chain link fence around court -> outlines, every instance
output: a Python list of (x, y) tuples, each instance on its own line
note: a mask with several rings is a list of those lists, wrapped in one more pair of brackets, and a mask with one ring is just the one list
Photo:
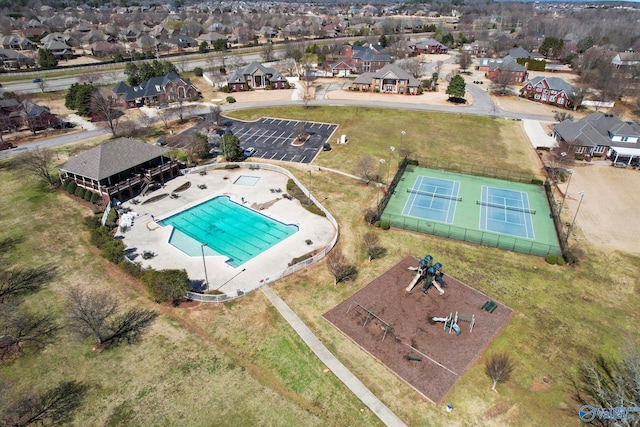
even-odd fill
[[(440, 223), (425, 219), (420, 219), (386, 213), (383, 213), (402, 177), (407, 168), (411, 166), (457, 173), (531, 184), (538, 183), (539, 178), (529, 172), (508, 170), (492, 167), (479, 166), (471, 164), (419, 157), (412, 159), (405, 158), (400, 162), (398, 170), (384, 196), (377, 207), (377, 219), (388, 222), (390, 226), (437, 236), (516, 252), (544, 257), (550, 253), (563, 256), (565, 250), (560, 232), (559, 236), (559, 245), (553, 245), (522, 239), (515, 237), (476, 230)], [(556, 212), (554, 199), (545, 185), (545, 191), (549, 202), (556, 231), (561, 230)]]
[(209, 170), (224, 169), (229, 167), (256, 170), (262, 169), (274, 171), (284, 174), (292, 180), (316, 206), (324, 212), (327, 218), (335, 228), (336, 232), (329, 244), (319, 252), (310, 257), (274, 274), (270, 274), (267, 278), (256, 283), (248, 283), (243, 290), (239, 290), (233, 293), (219, 294), (204, 294), (192, 292), (187, 292), (186, 297), (192, 300), (203, 302), (215, 302), (217, 303), (230, 301), (239, 298), (264, 286), (301, 270), (321, 260), (335, 245), (339, 237), (339, 229), (337, 221), (331, 214), (292, 173), (285, 169), (275, 165), (259, 163), (245, 163), (241, 164), (237, 163), (220, 163), (213, 165), (208, 165), (204, 167), (194, 168), (186, 171), (186, 173), (200, 173)]

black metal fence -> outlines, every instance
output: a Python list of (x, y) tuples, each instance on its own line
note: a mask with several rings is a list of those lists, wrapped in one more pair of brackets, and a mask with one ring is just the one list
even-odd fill
[(518, 171), (495, 167), (451, 161), (445, 159), (417, 157), (418, 166), (430, 169), (442, 170), (469, 175), (480, 176), (524, 183), (535, 183), (536, 176), (526, 171)]

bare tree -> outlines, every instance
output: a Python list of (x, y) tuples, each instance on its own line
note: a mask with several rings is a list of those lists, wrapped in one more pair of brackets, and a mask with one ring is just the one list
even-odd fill
[(369, 258), (369, 262), (376, 258), (382, 257), (386, 253), (386, 249), (379, 244), (379, 237), (377, 233), (373, 232), (367, 232), (363, 238), (363, 242)]
[(101, 90), (96, 90), (91, 94), (90, 109), (94, 120), (102, 122), (107, 129), (112, 133), (113, 137), (117, 137), (118, 126), (120, 118), (124, 114), (121, 110), (114, 97), (104, 94)]
[(423, 72), (422, 65), (417, 57), (412, 57), (414, 58), (409, 58), (398, 60), (396, 63), (399, 67), (416, 78), (422, 77)]
[(461, 70), (467, 70), (470, 66), (472, 62), (471, 55), (469, 52), (464, 51), (458, 56), (457, 60)]
[(274, 60), (275, 54), (272, 42), (270, 41), (269, 41), (261, 46), (261, 56), (264, 62), (270, 62)]
[(9, 307), (5, 305), (0, 316), (0, 329), (3, 333), (0, 336), (0, 360), (8, 359), (29, 347), (41, 348), (54, 341), (54, 336), (61, 329), (52, 313), (32, 313), (20, 307)]
[(327, 256), (327, 264), (330, 271), (334, 278), (334, 287), (338, 282), (349, 280), (355, 276), (357, 272), (356, 268), (348, 262), (341, 248), (335, 247)]
[(312, 84), (315, 79), (310, 62), (306, 62), (302, 64), (303, 68), (303, 72), (302, 79), (300, 82), (303, 86), (304, 91), (302, 100), (305, 108), (308, 108), (309, 101), (312, 99), (311, 90)]
[[(576, 376), (569, 376), (569, 380), (572, 397), (576, 403), (593, 407), (608, 408), (614, 408), (622, 406), (629, 407), (640, 407), (640, 390), (638, 386), (638, 379), (640, 375), (640, 353), (637, 347), (630, 345), (624, 350), (621, 361), (608, 359), (601, 355), (596, 356), (593, 360), (585, 361), (579, 368)], [(592, 421), (593, 425), (606, 426), (637, 426), (640, 422), (640, 413), (629, 412), (625, 418), (615, 420), (615, 425), (611, 420), (595, 417)]]
[(88, 72), (90, 73), (84, 73), (77, 76), (76, 78), (79, 83), (88, 83), (94, 86), (100, 81), (103, 80), (104, 76), (100, 73), (92, 73)]
[(373, 158), (369, 155), (364, 155), (358, 159), (356, 167), (356, 171), (357, 175), (363, 179), (367, 185), (373, 180), (375, 180), (376, 167), (376, 163)]
[(282, 61), (282, 65), (284, 69), (284, 70), (289, 76), (293, 76), (297, 75), (296, 70), (297, 72), (297, 64), (295, 59), (291, 58), (286, 58), (286, 59)]
[(55, 183), (51, 173), (51, 168), (55, 154), (52, 149), (42, 148), (36, 148), (36, 149), (24, 152), (17, 157), (17, 163), (22, 171), (27, 174), (44, 179), (52, 187)]
[(555, 113), (554, 118), (556, 121), (561, 122), (565, 120), (569, 120), (573, 121), (574, 117), (573, 115), (567, 112), (563, 112), (559, 111)]
[(38, 88), (40, 89), (42, 93), (45, 93), (48, 86), (48, 84), (44, 79), (40, 79), (37, 84)]
[(509, 91), (509, 87), (512, 82), (509, 73), (498, 72), (491, 80), (492, 83), (491, 88), (493, 91), (497, 92), (501, 95), (506, 95)]
[(132, 342), (138, 339), (155, 320), (157, 313), (152, 310), (133, 308), (119, 314), (119, 303), (113, 296), (105, 291), (88, 291), (78, 287), (74, 287), (69, 290), (69, 300), (68, 315), (70, 326), (75, 333), (82, 338), (94, 337), (98, 343), (106, 346), (123, 342)]
[(220, 106), (218, 105), (211, 105), (209, 108), (209, 120), (212, 125), (219, 125), (220, 120), (222, 116), (222, 110)]
[(163, 122), (165, 128), (169, 128), (169, 122), (171, 118), (171, 111), (168, 109), (162, 109), (158, 111), (158, 115), (159, 119)]
[(8, 407), (6, 412), (8, 415), (8, 425), (18, 427), (24, 427), (32, 425), (43, 425), (47, 424), (56, 425), (66, 424), (72, 421), (75, 413), (82, 404), (89, 386), (80, 382), (74, 381), (64, 381), (54, 388), (49, 390), (42, 394), (29, 393)]
[(0, 303), (4, 303), (10, 298), (14, 298), (37, 292), (54, 279), (56, 272), (55, 266), (51, 265), (43, 265), (43, 266), (32, 268), (17, 269), (9, 271), (0, 271)]
[(492, 390), (495, 391), (496, 383), (508, 381), (515, 367), (515, 364), (507, 353), (498, 353), (489, 357), (485, 363), (485, 372), (492, 380)]

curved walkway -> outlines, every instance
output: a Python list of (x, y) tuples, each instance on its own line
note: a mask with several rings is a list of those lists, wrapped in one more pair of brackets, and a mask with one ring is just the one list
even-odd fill
[(283, 300), (268, 286), (263, 286), (262, 291), (269, 300), (309, 347), (326, 366), (387, 426), (406, 426), (406, 424), (387, 407), (354, 375), (331, 353)]

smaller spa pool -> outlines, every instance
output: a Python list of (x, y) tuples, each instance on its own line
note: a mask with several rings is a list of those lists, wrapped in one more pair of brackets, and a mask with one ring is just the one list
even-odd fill
[(243, 176), (238, 177), (234, 182), (234, 184), (241, 185), (249, 186), (253, 186), (259, 181), (260, 177), (258, 177), (242, 175)]

